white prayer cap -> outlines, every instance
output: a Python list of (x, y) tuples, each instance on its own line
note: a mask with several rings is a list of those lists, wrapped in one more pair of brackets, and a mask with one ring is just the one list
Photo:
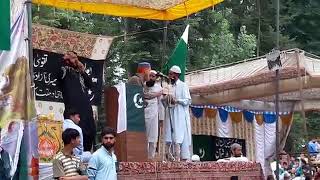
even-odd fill
[(178, 74), (181, 74), (181, 70), (179, 66), (174, 65), (174, 66), (171, 67), (170, 70), (171, 71)]
[(194, 154), (195, 155), (192, 155), (191, 159), (192, 161), (196, 161), (196, 162), (200, 161), (200, 157), (198, 155)]
[(150, 74), (157, 74), (157, 71), (153, 70), (152, 71), (151, 69)]

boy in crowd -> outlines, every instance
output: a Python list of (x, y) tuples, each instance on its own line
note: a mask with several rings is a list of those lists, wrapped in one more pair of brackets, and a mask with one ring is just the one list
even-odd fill
[(85, 170), (84, 166), (80, 160), (80, 158), (73, 155), (73, 149), (77, 147), (80, 143), (80, 135), (78, 131), (74, 129), (68, 128), (62, 134), (62, 139), (64, 143), (64, 147), (62, 151), (57, 154), (54, 158), (53, 163), (53, 175), (54, 179), (65, 180), (86, 180), (89, 178), (85, 175), (84, 170)]

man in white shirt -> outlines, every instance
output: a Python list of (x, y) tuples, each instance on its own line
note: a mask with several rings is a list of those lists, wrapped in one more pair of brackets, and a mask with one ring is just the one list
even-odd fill
[(145, 83), (144, 92), (145, 102), (146, 100), (147, 105), (145, 109), (144, 108), (145, 113), (145, 117), (146, 131), (148, 143), (148, 159), (152, 160), (153, 159), (155, 158), (156, 144), (157, 146), (158, 136), (159, 112), (159, 105), (161, 102), (160, 97), (161, 99), (162, 93), (162, 87), (158, 84), (156, 82), (157, 76), (157, 72), (151, 69), (150, 74), (150, 80)]
[(248, 158), (244, 157), (242, 154), (242, 146), (240, 144), (236, 143), (235, 143), (233, 144), (232, 144), (230, 148), (231, 150), (231, 157), (229, 158), (223, 159), (219, 159), (218, 162), (229, 162), (233, 161), (231, 162), (238, 161), (247, 162), (249, 161)]
[(191, 159), (190, 149), (191, 147), (191, 125), (189, 111), (189, 106), (191, 103), (191, 98), (189, 90), (188, 85), (180, 80), (179, 81), (179, 77), (181, 73), (181, 69), (177, 66), (172, 66), (169, 71), (169, 76), (171, 83), (170, 89), (168, 92), (169, 94), (165, 96), (166, 101), (167, 111), (167, 117), (164, 123), (164, 136), (166, 143), (166, 152), (167, 159), (171, 160), (170, 150), (173, 144), (174, 153), (173, 151), (174, 161), (180, 161), (180, 159), (187, 161)]
[(82, 162), (86, 163), (90, 160), (91, 156), (91, 153), (89, 152), (84, 152), (83, 141), (83, 135), (82, 130), (78, 125), (80, 121), (80, 114), (74, 109), (66, 109), (64, 112), (64, 117), (65, 119), (63, 123), (63, 130), (65, 130), (69, 128), (74, 129), (78, 131), (80, 135), (80, 143), (73, 151), (75, 156), (79, 157), (80, 158)]

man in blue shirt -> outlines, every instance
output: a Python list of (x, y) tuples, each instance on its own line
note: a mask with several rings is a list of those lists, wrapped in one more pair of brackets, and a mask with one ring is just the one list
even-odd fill
[(309, 141), (308, 146), (308, 151), (311, 156), (315, 156), (319, 153), (318, 152), (316, 141), (314, 138), (313, 140)]
[(63, 130), (65, 130), (69, 128), (74, 129), (78, 131), (80, 135), (80, 143), (73, 151), (75, 156), (80, 158), (82, 162), (87, 163), (91, 157), (91, 153), (89, 152), (84, 152), (83, 141), (83, 135), (82, 130), (78, 125), (80, 121), (80, 115), (75, 109), (69, 108), (71, 109), (66, 109), (64, 112), (64, 117), (65, 119), (63, 123)]
[(109, 127), (107, 127), (102, 130), (101, 136), (102, 146), (94, 153), (93, 153), (92, 157), (89, 162), (88, 167), (88, 171), (87, 173), (90, 180), (103, 180), (101, 179), (110, 180), (116, 180), (117, 178), (116, 167), (117, 159), (114, 153), (114, 149), (113, 148), (115, 144), (116, 140), (115, 141), (116, 134), (115, 130)]

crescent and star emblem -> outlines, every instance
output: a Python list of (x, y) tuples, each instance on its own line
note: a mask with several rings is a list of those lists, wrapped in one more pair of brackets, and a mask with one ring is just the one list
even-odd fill
[(201, 160), (203, 157), (204, 159), (205, 153), (205, 152), (204, 148), (200, 148), (199, 151)]
[(140, 93), (136, 93), (133, 98), (133, 101), (137, 109), (138, 108), (140, 108), (138, 109), (143, 108), (143, 99)]

